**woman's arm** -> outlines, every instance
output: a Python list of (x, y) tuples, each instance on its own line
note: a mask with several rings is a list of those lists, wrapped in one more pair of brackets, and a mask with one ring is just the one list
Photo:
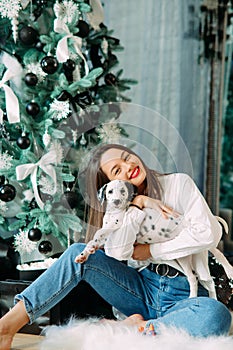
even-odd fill
[(182, 174), (176, 174), (173, 183), (174, 184), (172, 188), (177, 190), (169, 191), (167, 198), (170, 203), (174, 203), (174, 198), (171, 197), (176, 195), (176, 207), (181, 213), (182, 211), (184, 217), (183, 224), (177, 237), (169, 241), (161, 243), (155, 243), (150, 245), (150, 252), (153, 258), (157, 260), (170, 260), (175, 259), (192, 254), (195, 254), (212, 247), (217, 246), (222, 234), (221, 226), (215, 216), (211, 212), (204, 198), (193, 181), (188, 175)]
[(132, 203), (136, 205), (142, 209), (145, 208), (151, 208), (157, 210), (157, 211), (162, 213), (163, 217), (167, 219), (169, 218), (169, 215), (171, 215), (175, 217), (178, 217), (180, 214), (172, 208), (163, 203), (161, 200), (151, 198), (147, 196), (143, 195), (139, 195), (135, 197)]

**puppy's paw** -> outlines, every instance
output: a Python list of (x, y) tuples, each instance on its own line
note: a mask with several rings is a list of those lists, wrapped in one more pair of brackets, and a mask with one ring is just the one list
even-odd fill
[(79, 254), (77, 257), (76, 255), (75, 262), (78, 263), (82, 263), (86, 261), (87, 260), (87, 256), (83, 253)]

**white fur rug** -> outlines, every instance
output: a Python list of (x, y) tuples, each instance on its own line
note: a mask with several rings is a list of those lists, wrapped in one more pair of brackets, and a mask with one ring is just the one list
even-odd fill
[(233, 350), (233, 336), (227, 336), (203, 338), (195, 338), (190, 336), (184, 332), (173, 329), (161, 328), (161, 334), (154, 336), (146, 336), (142, 335), (132, 328), (124, 325), (120, 322), (115, 321), (105, 322), (99, 322), (94, 318), (86, 320), (72, 321), (65, 326), (51, 326), (46, 329), (46, 335), (45, 339), (42, 343), (40, 350), (89, 350), (93, 349), (98, 350), (140, 350), (144, 349), (151, 350), (219, 350), (221, 349), (228, 350)]

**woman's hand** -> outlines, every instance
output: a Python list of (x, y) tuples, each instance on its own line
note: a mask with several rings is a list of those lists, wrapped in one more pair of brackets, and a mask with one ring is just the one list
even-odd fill
[(180, 214), (174, 210), (170, 207), (166, 205), (160, 200), (154, 199), (144, 195), (138, 195), (133, 199), (132, 203), (138, 206), (143, 209), (144, 208), (148, 207), (156, 210), (162, 214), (164, 218), (168, 219), (170, 217), (168, 216), (178, 217)]
[(149, 244), (141, 244), (135, 243), (134, 246), (134, 251), (132, 255), (132, 258), (135, 260), (146, 260), (152, 257), (150, 251)]

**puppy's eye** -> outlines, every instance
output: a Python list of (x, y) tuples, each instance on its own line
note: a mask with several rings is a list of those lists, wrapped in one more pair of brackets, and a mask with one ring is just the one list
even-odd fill
[(120, 191), (121, 194), (124, 194), (125, 193), (125, 189), (122, 188)]
[(108, 193), (111, 194), (113, 193), (113, 190), (109, 190)]

